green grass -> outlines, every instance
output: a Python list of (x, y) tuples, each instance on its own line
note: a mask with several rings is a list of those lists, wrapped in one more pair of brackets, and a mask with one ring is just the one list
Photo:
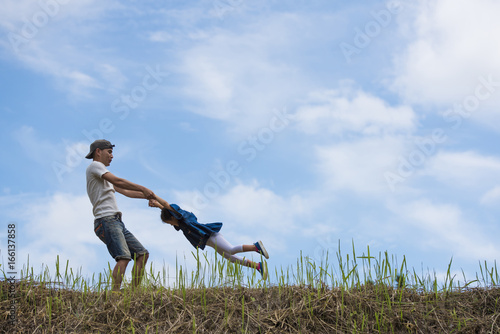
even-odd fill
[(134, 290), (126, 277), (121, 294), (110, 292), (112, 268), (85, 278), (80, 271), (71, 269), (69, 262), (60, 263), (58, 256), (52, 273), (47, 266), (36, 273), (28, 260), (15, 284), (15, 300), (8, 292), (12, 285), (5, 280), (1, 281), (0, 298), (0, 314), (7, 315), (14, 300), (18, 322), (11, 324), (5, 315), (0, 320), (0, 332), (60, 332), (66, 329), (76, 332), (179, 333), (215, 332), (220, 333), (266, 333), (270, 332), (321, 333), (495, 333), (500, 331), (500, 299), (499, 278), (496, 263), (479, 262), (478, 273), (469, 281), (463, 273), (460, 278), (452, 274), (452, 259), (443, 278), (434, 273), (419, 274), (412, 268), (408, 268), (405, 256), (398, 264), (396, 257), (385, 252), (373, 255), (368, 247), (361, 255), (352, 246), (352, 253), (341, 254), (340, 248), (333, 257), (328, 253), (319, 263), (301, 254), (293, 266), (269, 266), (269, 278), (264, 282), (256, 271), (227, 261), (217, 254), (212, 258), (205, 252), (193, 252), (195, 266), (191, 269), (177, 261), (174, 274), (167, 267), (158, 272), (149, 264), (142, 285)]

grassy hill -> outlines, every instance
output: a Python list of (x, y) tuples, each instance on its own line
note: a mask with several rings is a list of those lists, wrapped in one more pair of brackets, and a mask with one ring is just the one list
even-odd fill
[(127, 283), (119, 293), (109, 291), (109, 272), (85, 280), (66, 266), (63, 273), (56, 261), (56, 272), (52, 277), (47, 270), (35, 276), (32, 269), (24, 271), (19, 281), (0, 280), (0, 332), (5, 333), (247, 333), (500, 333), (500, 290), (497, 286), (498, 274), (495, 267), (488, 268), (486, 264), (480, 268), (481, 276), (470, 282), (458, 284), (450, 274), (441, 283), (434, 277), (419, 277), (403, 265), (395, 267), (387, 255), (354, 257), (351, 261), (345, 261), (337, 254), (338, 266), (315, 264), (307, 258), (298, 259), (296, 268), (274, 269), (273, 282), (263, 281), (245, 269), (222, 260), (198, 260), (197, 269), (189, 271), (178, 265), (174, 282), (165, 287), (165, 274), (149, 272), (143, 285), (135, 290)]

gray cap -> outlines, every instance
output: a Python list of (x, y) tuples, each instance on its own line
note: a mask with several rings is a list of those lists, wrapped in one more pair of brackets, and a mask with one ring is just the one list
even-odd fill
[(116, 145), (112, 145), (108, 140), (102, 139), (98, 139), (100, 140), (95, 140), (90, 146), (90, 151), (87, 155), (86, 158), (89, 159), (93, 159), (93, 157), (94, 153), (97, 148), (102, 149), (112, 148)]

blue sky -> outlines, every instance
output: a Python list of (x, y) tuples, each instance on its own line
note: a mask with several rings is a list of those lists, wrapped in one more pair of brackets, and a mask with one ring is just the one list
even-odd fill
[[(104, 137), (116, 145), (110, 172), (145, 186), (172, 203), (194, 212), (201, 222), (223, 221), (223, 233), (232, 244), (249, 243), (261, 239), (270, 253), (270, 268), (293, 265), (301, 252), (319, 262), (324, 252), (336, 253), (339, 241), (346, 252), (354, 241), (358, 255), (370, 247), (371, 253), (388, 252), (417, 270), (423, 268), (443, 274), (453, 257), (453, 272), (474, 280), (480, 260), (492, 264), (499, 256), (500, 159), (496, 143), (500, 133), (500, 49), (492, 38), (500, 29), (496, 14), (500, 5), (494, 1), (314, 1), (127, 1), (5, 0), (0, 15), (0, 135), (4, 157), (0, 166), (0, 220), (6, 225), (0, 233), (2, 261), (6, 262), (7, 223), (16, 222), (19, 267), (29, 258), (32, 267), (53, 266), (57, 255), (87, 275), (102, 271), (113, 261), (93, 231), (93, 216), (85, 185), (86, 154), (92, 140)], [(154, 268), (175, 267), (176, 256), (192, 264), (190, 244), (170, 227), (161, 224), (158, 211), (147, 206), (147, 202), (117, 196), (125, 224), (150, 251)]]

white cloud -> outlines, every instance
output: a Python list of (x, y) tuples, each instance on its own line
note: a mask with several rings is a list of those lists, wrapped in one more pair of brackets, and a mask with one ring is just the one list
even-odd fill
[(447, 184), (453, 187), (465, 188), (471, 190), (480, 188), (490, 187), (492, 183), (498, 183), (500, 172), (500, 159), (493, 156), (484, 156), (472, 151), (458, 152), (446, 152), (442, 151), (430, 158), (426, 168), (422, 172), (423, 175), (430, 175), (439, 181)]
[(238, 183), (217, 196), (205, 198), (208, 202), (200, 208), (200, 193), (190, 191), (176, 192), (173, 202), (179, 204), (182, 208), (194, 212), (201, 223), (219, 221), (224, 222), (222, 233), (228, 236), (228, 240), (233, 244), (254, 242), (260, 238), (269, 244), (268, 251), (277, 251), (284, 252), (291, 246), (286, 243), (291, 234), (301, 233), (309, 228), (300, 223), (301, 219), (313, 214), (311, 212), (317, 204), (313, 204), (312, 199), (306, 199), (296, 195), (287, 198), (279, 195), (268, 189), (261, 187), (257, 182), (249, 184)]
[(404, 149), (404, 142), (398, 136), (386, 136), (379, 138), (365, 138), (349, 142), (344, 142), (328, 146), (316, 147), (317, 167), (319, 173), (324, 180), (324, 184), (329, 188), (337, 190), (343, 189), (355, 192), (361, 194), (375, 194), (385, 193), (389, 190), (384, 175), (385, 172), (392, 170), (397, 161), (397, 158)]
[(415, 232), (408, 232), (407, 238), (421, 247), (439, 250), (446, 250), (463, 259), (478, 260), (495, 260), (500, 254), (500, 250), (496, 241), (490, 238), (486, 231), (482, 231), (479, 224), (465, 218), (463, 213), (456, 205), (444, 204), (436, 204), (426, 200), (417, 200), (406, 203), (392, 203), (389, 207), (394, 213), (400, 216), (400, 220), (405, 224), (410, 224), (412, 228), (407, 227), (407, 230), (415, 229)]
[[(82, 98), (88, 98), (92, 96), (91, 92), (96, 89), (100, 90), (104, 89), (111, 90), (121, 88), (125, 80), (123, 75), (117, 67), (117, 59), (110, 58), (102, 49), (89, 47), (95, 43), (95, 36), (100, 33), (106, 23), (95, 24), (93, 21), (100, 19), (103, 14), (110, 10), (126, 10), (119, 3), (113, 2), (104, 3), (93, 0), (87, 0), (75, 2), (59, 1), (24, 1), (9, 1), (0, 15), (0, 20), (8, 38), (0, 44), (10, 55), (34, 71), (48, 75), (55, 79), (61, 90), (69, 92), (71, 97)], [(86, 48), (77, 43), (87, 43)]]
[(0, 14), (0, 19), (1, 25), (6, 26), (9, 30), (17, 32), (22, 32), (23, 25), (32, 26), (35, 28), (43, 28), (51, 23), (51, 21), (70, 20), (76, 21), (89, 19), (97, 17), (101, 15), (103, 9), (119, 5), (115, 2), (111, 1), (106, 4), (95, 0), (83, 0), (76, 2), (64, 0), (41, 1), (19, 0), (7, 0), (2, 3), (2, 11)]
[(379, 135), (387, 133), (412, 132), (415, 128), (415, 115), (412, 109), (406, 106), (393, 107), (388, 105), (385, 101), (377, 97), (355, 89), (348, 84), (340, 89), (311, 93), (303, 106), (298, 108), (295, 119), (299, 129), (309, 134), (317, 134), (322, 133), (340, 135), (351, 132), (363, 135)]
[(297, 195), (287, 199), (282, 197), (270, 190), (259, 186), (257, 183), (250, 185), (239, 184), (232, 188), (223, 196), (219, 199), (217, 204), (220, 209), (224, 208), (226, 213), (225, 217), (233, 217), (234, 220), (243, 226), (250, 227), (260, 227), (272, 231), (282, 231), (285, 227), (290, 230), (296, 228), (295, 216), (302, 214), (306, 211), (304, 200)]
[[(299, 62), (292, 54), (297, 47), (306, 47), (305, 30), (309, 29), (305, 18), (290, 14), (281, 14), (248, 26), (243, 25), (243, 33), (218, 29), (210, 31), (210, 37), (199, 41), (193, 46), (188, 46), (185, 51), (178, 56), (183, 60), (175, 70), (181, 74), (184, 79), (180, 81), (182, 94), (193, 100), (191, 111), (212, 118), (224, 120), (233, 124), (234, 133), (247, 133), (266, 123), (272, 110), (294, 102), (311, 83), (301, 71)], [(299, 29), (306, 26), (303, 31)]]
[(412, 31), (409, 44), (405, 51), (396, 57), (396, 78), (394, 84), (395, 89), (411, 101), (417, 103), (437, 103), (446, 104), (461, 103), (465, 97), (474, 93), (479, 77), (487, 77), (493, 74), (497, 81), (500, 77), (500, 50), (497, 46), (488, 36), (494, 36), (500, 34), (500, 22), (496, 15), (500, 10), (500, 3), (493, 0), (466, 1), (444, 0), (437, 1), (421, 1), (414, 5), (412, 11), (404, 11), (408, 15), (404, 19), (414, 23), (407, 31)]
[(296, 129), (314, 138), (325, 138), (328, 143), (335, 142), (334, 144), (326, 144), (320, 145), (316, 139), (313, 152), (316, 158), (316, 169), (327, 187), (336, 190), (344, 189), (361, 194), (378, 194), (385, 193), (389, 190), (385, 174), (393, 171), (403, 153), (407, 150), (408, 139), (417, 129), (417, 117), (414, 111), (408, 106), (391, 106), (381, 98), (367, 93), (355, 87), (354, 82), (345, 81), (340, 83), (339, 89), (318, 91), (311, 93), (298, 109), (294, 116)]
[(328, 224), (313, 224), (305, 227), (302, 231), (302, 235), (306, 237), (311, 237), (318, 238), (321, 236), (328, 236), (334, 234), (339, 234), (339, 227), (330, 225)]
[(15, 29), (17, 24), (22, 24), (24, 18), (31, 18), (34, 13), (41, 10), (40, 6), (35, 1), (23, 0), (15, 1), (17, 0), (7, 0), (2, 3), (2, 10), (0, 13), (0, 26), (1, 26), (11, 31)]
[[(211, 105), (220, 105), (224, 107), (232, 97), (233, 91), (233, 87), (235, 83), (234, 75), (231, 71), (220, 69), (226, 65), (222, 60), (207, 59), (207, 53), (197, 51), (189, 55), (185, 60), (186, 64), (185, 71), (193, 76), (193, 81), (194, 87), (189, 87), (187, 92), (204, 101)], [(209, 113), (204, 115), (211, 117), (223, 119), (231, 116), (231, 111), (226, 107), (219, 110), (212, 109), (208, 109)]]
[(172, 34), (166, 31), (154, 31), (149, 34), (149, 40), (155, 42), (168, 42), (174, 40), (175, 38)]
[(58, 149), (60, 149), (47, 140), (40, 138), (36, 131), (33, 127), (29, 126), (22, 126), (21, 128), (14, 131), (13, 137), (20, 145), (28, 157), (39, 164), (46, 164), (46, 162), (55, 159), (59, 154)]
[(40, 129), (29, 126), (24, 126), (14, 131), (13, 138), (20, 146), (24, 155), (20, 157), (36, 163), (39, 170), (35, 177), (45, 177), (54, 182), (59, 182), (56, 184), (61, 184), (65, 183), (74, 185), (74, 178), (78, 178), (75, 182), (81, 182), (77, 175), (72, 175), (72, 179), (68, 176), (74, 171), (83, 167), (82, 163), (87, 159), (84, 158), (88, 151), (90, 143), (82, 141), (75, 142), (64, 139), (58, 142), (51, 141), (40, 135)]
[(494, 205), (496, 206), (500, 201), (500, 186), (495, 186), (495, 187), (486, 192), (480, 199), (480, 203), (484, 205)]
[[(57, 47), (58, 42), (54, 40), (39, 40), (38, 39), (30, 42), (21, 53), (17, 55), (19, 60), (34, 71), (47, 75), (53, 78), (58, 88), (69, 93), (72, 98), (91, 98), (93, 90), (115, 90), (121, 88), (125, 80), (123, 76), (117, 68), (111, 68), (107, 64), (108, 60), (102, 60), (101, 56), (96, 54), (85, 54), (71, 47)], [(93, 58), (95, 62), (91, 66), (83, 59), (87, 57)], [(59, 49), (57, 53), (53, 53), (48, 51), (55, 48)]]
[(82, 267), (86, 271), (90, 268), (95, 268), (96, 255), (95, 247), (100, 241), (92, 235), (92, 224), (93, 220), (90, 203), (87, 197), (59, 193), (46, 197), (39, 197), (33, 202), (17, 203), (25, 209), (18, 215), (16, 220), (20, 229), (18, 233), (21, 241), (19, 259), (22, 264), (29, 257), (30, 264), (35, 270), (44, 264), (52, 268), (58, 254), (64, 264), (68, 259), (72, 268)]

